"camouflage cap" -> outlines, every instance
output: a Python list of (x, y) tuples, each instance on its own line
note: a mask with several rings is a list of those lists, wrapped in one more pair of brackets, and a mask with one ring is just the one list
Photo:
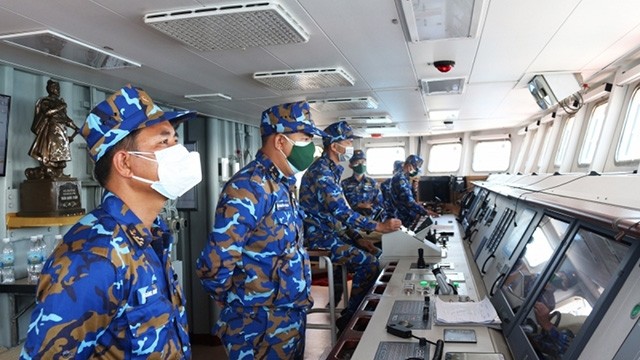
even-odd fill
[(402, 166), (403, 168), (404, 161), (400, 160), (396, 160), (393, 165), (393, 172), (394, 174), (398, 172), (402, 171)]
[(327, 146), (332, 143), (344, 140), (351, 139), (360, 138), (357, 136), (355, 136), (351, 127), (346, 121), (339, 121), (328, 126), (324, 131), (326, 135), (323, 139), (323, 145)]
[(366, 162), (366, 157), (364, 151), (362, 150), (355, 150), (352, 157), (349, 160), (352, 164), (359, 160), (365, 160)]
[(92, 109), (80, 131), (87, 143), (89, 155), (96, 162), (110, 149), (135, 130), (147, 127), (165, 121), (175, 122), (188, 120), (195, 117), (197, 113), (193, 111), (165, 112), (158, 107), (144, 90), (133, 87), (129, 84), (107, 98)]
[(423, 159), (417, 155), (412, 155), (414, 154), (407, 156), (405, 163), (408, 164), (413, 165), (416, 169), (420, 169), (423, 164)]
[(289, 103), (273, 106), (262, 113), (260, 129), (261, 135), (263, 137), (273, 134), (280, 133), (284, 134), (288, 133), (303, 132), (310, 135), (325, 136), (324, 132), (317, 128), (311, 117), (308, 103), (304, 100), (299, 102)]

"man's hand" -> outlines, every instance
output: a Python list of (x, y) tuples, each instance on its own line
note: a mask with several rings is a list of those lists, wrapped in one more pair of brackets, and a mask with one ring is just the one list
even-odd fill
[(546, 331), (550, 331), (553, 326), (550, 320), (550, 309), (546, 305), (539, 301), (534, 304), (534, 313), (537, 321), (540, 327)]
[(358, 247), (359, 247), (370, 253), (375, 255), (378, 251), (378, 248), (375, 247), (372, 243), (372, 242), (367, 240), (363, 238), (359, 238), (361, 239), (356, 240)]
[(387, 219), (386, 221), (377, 223), (375, 230), (376, 231), (383, 233), (387, 233), (395, 231), (400, 229), (402, 222), (398, 219), (393, 218), (391, 219)]
[(439, 217), (440, 215), (440, 214), (436, 212), (429, 209), (425, 209), (427, 210), (427, 214), (431, 217)]

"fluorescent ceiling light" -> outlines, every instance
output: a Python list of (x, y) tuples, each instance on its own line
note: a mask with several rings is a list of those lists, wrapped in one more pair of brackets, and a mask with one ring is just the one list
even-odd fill
[(463, 90), (465, 82), (465, 78), (454, 78), (450, 79), (442, 79), (438, 80), (420, 79), (420, 87), (425, 95), (429, 96), (434, 95), (454, 95), (461, 94)]
[(186, 95), (183, 97), (193, 100), (203, 102), (207, 101), (226, 100), (232, 100), (232, 97), (229, 96), (221, 93), (214, 93), (210, 94), (198, 94)]
[(279, 3), (271, 1), (262, 1), (258, 2), (247, 2), (231, 3), (221, 6), (212, 6), (153, 13), (145, 15), (144, 20), (146, 24), (184, 43), (202, 51), (235, 49), (307, 42), (309, 38), (308, 34), (294, 17)]
[(350, 110), (371, 109), (375, 109), (378, 107), (378, 103), (371, 97), (360, 97), (356, 98), (345, 98), (323, 99), (312, 99), (306, 101), (315, 109), (320, 111), (341, 110)]
[(258, 81), (278, 90), (306, 90), (320, 88), (326, 88), (346, 86), (353, 86), (355, 80), (345, 71), (341, 68), (317, 68), (315, 69), (289, 70), (254, 73), (253, 78)]
[(481, 1), (467, 0), (400, 0), (410, 41), (414, 42), (431, 40), (474, 37), (478, 27)]
[(379, 115), (377, 116), (358, 116), (342, 117), (338, 117), (339, 121), (347, 121), (350, 125), (363, 124), (389, 124), (393, 121), (389, 115)]
[(432, 110), (428, 112), (429, 114), (429, 119), (431, 120), (438, 121), (451, 120), (458, 119), (459, 114), (459, 110)]
[(385, 134), (391, 132), (396, 132), (399, 130), (397, 124), (391, 123), (389, 124), (378, 124), (356, 125), (353, 126), (354, 131), (358, 131), (363, 132), (367, 134)]
[(139, 67), (141, 64), (135, 62), (87, 44), (50, 30), (41, 30), (38, 31), (0, 35), (0, 39), (10, 44), (41, 53), (59, 58), (65, 61), (95, 69), (111, 69), (135, 66)]

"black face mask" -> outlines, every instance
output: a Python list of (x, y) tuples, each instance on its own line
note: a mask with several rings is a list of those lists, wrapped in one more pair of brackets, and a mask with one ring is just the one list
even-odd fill
[(366, 165), (362, 164), (359, 164), (355, 166), (354, 165), (353, 170), (354, 172), (359, 175), (364, 174), (366, 171)]
[(410, 172), (409, 171), (409, 176), (412, 177), (413, 177), (417, 176), (419, 172), (417, 171), (419, 170), (414, 170)]

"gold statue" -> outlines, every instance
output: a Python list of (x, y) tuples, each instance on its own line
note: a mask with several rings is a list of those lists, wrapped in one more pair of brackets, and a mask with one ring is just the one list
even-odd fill
[[(38, 100), (36, 104), (34, 119), (31, 128), (36, 137), (28, 154), (40, 162), (40, 166), (26, 169), (25, 174), (28, 180), (41, 179), (55, 179), (69, 176), (63, 174), (63, 170), (66, 166), (66, 162), (71, 160), (70, 144), (78, 133), (79, 129), (69, 117), (66, 112), (66, 104), (60, 96), (60, 87), (58, 82), (49, 79), (46, 88), (49, 95)], [(67, 136), (67, 127), (75, 131), (71, 136)]]

